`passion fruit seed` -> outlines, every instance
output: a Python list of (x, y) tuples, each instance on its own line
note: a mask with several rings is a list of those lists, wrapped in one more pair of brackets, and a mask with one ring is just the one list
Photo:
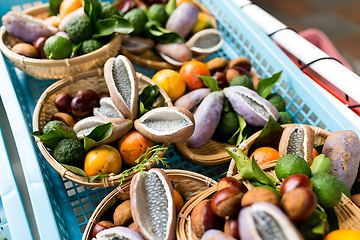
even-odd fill
[(113, 118), (117, 117), (124, 118), (124, 117), (118, 109), (117, 109), (112, 100), (111, 97), (105, 97), (107, 98), (102, 98), (100, 101), (100, 107), (95, 109), (94, 110), (94, 116), (96, 111), (101, 115), (101, 116), (109, 118)]
[(269, 112), (265, 109), (263, 105), (259, 104), (256, 100), (252, 98), (248, 95), (246, 95), (242, 93), (238, 93), (249, 106), (254, 109), (254, 111), (261, 115), (264, 119), (268, 119), (269, 117)]
[(287, 151), (288, 154), (294, 154), (303, 157), (305, 153), (304, 152), (304, 146), (303, 148), (304, 142), (304, 135), (305, 137), (304, 129), (300, 128), (296, 128), (290, 135), (290, 137), (288, 142)]
[(113, 75), (114, 82), (116, 87), (123, 99), (125, 103), (129, 109), (132, 109), (131, 102), (131, 90), (132, 88), (129, 73), (128, 73), (124, 64), (122, 60), (118, 58), (116, 58), (113, 63), (112, 73)]
[(145, 187), (147, 194), (147, 198), (149, 206), (150, 218), (153, 229), (153, 231), (158, 238), (159, 239), (166, 239), (166, 235), (168, 220), (169, 219), (168, 212), (168, 201), (165, 190), (164, 186), (157, 174), (153, 173), (147, 173), (145, 180)]
[(272, 216), (265, 212), (261, 211), (253, 211), (252, 214), (256, 228), (262, 240), (275, 240), (273, 239), (280, 240), (285, 240), (287, 239), (282, 231), (282, 230), (278, 223)]
[(207, 34), (198, 38), (193, 45), (193, 47), (203, 48), (204, 49), (211, 48), (215, 46), (221, 41), (221, 37), (217, 34)]
[[(178, 129), (184, 127), (189, 126), (192, 124), (190, 122), (184, 119), (168, 120), (159, 120), (151, 119), (147, 119), (143, 121), (143, 124), (150, 128), (161, 132), (162, 131), (170, 131)], [(166, 128), (163, 127), (166, 126)]]

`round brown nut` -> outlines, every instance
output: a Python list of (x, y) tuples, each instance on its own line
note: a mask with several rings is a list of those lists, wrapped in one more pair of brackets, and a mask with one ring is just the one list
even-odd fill
[(116, 226), (111, 222), (109, 221), (102, 221), (98, 223), (94, 226), (94, 227), (92, 231), (92, 237), (95, 238), (97, 234), (98, 233), (103, 230), (114, 227)]
[(35, 47), (33, 45), (26, 43), (19, 43), (15, 45), (14, 45), (12, 49), (12, 51), (13, 51), (21, 55), (32, 58), (37, 58), (39, 54)]
[(220, 217), (224, 217), (233, 215), (239, 212), (241, 208), (241, 200), (244, 194), (239, 188), (232, 187), (228, 187), (216, 192), (212, 198), (211, 202), (211, 206), (214, 213)]
[(56, 113), (52, 116), (50, 120), (52, 121), (54, 120), (58, 120), (63, 122), (71, 128), (73, 128), (73, 126), (74, 126), (76, 122), (74, 118), (70, 115), (66, 113), (65, 113), (60, 112)]
[(229, 69), (226, 72), (226, 79), (228, 83), (230, 83), (232, 79), (238, 76), (240, 76), (240, 73), (235, 69), (231, 69), (233, 68)]
[(217, 191), (221, 191), (219, 190), (229, 187), (233, 187), (238, 188), (244, 193), (246, 193), (248, 190), (245, 185), (241, 182), (232, 177), (224, 177), (218, 182), (217, 187)]
[(228, 64), (230, 60), (225, 59), (221, 57), (216, 57), (216, 58), (209, 60), (206, 64), (211, 74), (214, 74), (216, 72), (220, 72), (224, 71)]
[(230, 67), (228, 68), (232, 68), (236, 66), (236, 67), (240, 67), (244, 69), (248, 72), (250, 72), (251, 68), (251, 64), (249, 60), (247, 58), (239, 57), (241, 58), (237, 58), (230, 61), (228, 66)]
[(122, 226), (128, 222), (132, 219), (131, 207), (130, 200), (126, 200), (120, 204), (115, 210), (113, 216), (113, 221), (116, 226)]
[(269, 202), (277, 206), (280, 206), (280, 200), (278, 195), (273, 191), (269, 189), (262, 187), (257, 187), (250, 190), (246, 193), (244, 195), (241, 202), (242, 207), (245, 207), (253, 204), (253, 203), (265, 201), (265, 202)]

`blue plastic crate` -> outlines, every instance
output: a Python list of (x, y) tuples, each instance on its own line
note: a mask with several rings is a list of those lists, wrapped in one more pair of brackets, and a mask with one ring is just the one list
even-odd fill
[[(42, 81), (31, 77), (14, 67), (4, 56), (0, 61), (0, 71), (4, 73), (2, 77), (0, 92), (8, 116), (23, 168), (29, 194), (39, 232), (40, 239), (81, 239), (82, 233), (92, 212), (100, 201), (111, 189), (100, 188), (95, 190), (74, 184), (67, 180), (62, 179), (49, 165), (38, 150), (33, 138), (28, 135), (32, 130), (32, 114), (37, 100), (41, 94), (53, 81)], [(283, 71), (282, 77), (273, 90), (283, 96), (287, 104), (287, 110), (298, 123), (305, 123), (332, 131), (350, 129), (359, 134), (358, 129), (349, 122), (326, 98), (314, 85), (268, 37), (239, 10), (231, 1), (211, 0), (202, 0), (203, 4), (208, 8), (217, 19), (218, 29), (222, 31), (226, 41), (222, 49), (210, 56), (205, 60), (218, 56), (232, 59), (241, 56), (249, 58), (255, 71), (263, 78), (270, 76), (275, 72)], [(217, 166), (204, 166), (193, 164), (181, 157), (175, 149), (171, 148), (166, 154), (172, 168), (191, 170), (219, 180), (227, 170), (228, 163)], [(135, 66), (137, 71), (151, 77), (157, 71)], [(1, 6), (8, 7), (8, 3), (2, 1)], [(2, 7), (2, 15), (6, 12)]]
[(5, 235), (8, 240), (15, 239), (33, 239), (30, 229), (29, 223), (25, 212), (23, 203), (21, 199), (17, 184), (11, 167), (11, 163), (9, 158), (7, 152), (4, 141), (2, 132), (0, 126), (0, 164), (1, 168), (0, 181), (0, 231)]

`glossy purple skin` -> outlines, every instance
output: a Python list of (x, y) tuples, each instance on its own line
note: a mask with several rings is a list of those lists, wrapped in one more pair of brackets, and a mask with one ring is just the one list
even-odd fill
[(331, 133), (327, 138), (324, 144), (322, 152), (325, 156), (330, 158), (332, 164), (332, 168), (329, 174), (335, 177), (344, 182), (347, 187), (351, 190), (357, 175), (360, 158), (360, 143), (359, 138), (356, 133), (350, 130), (346, 130), (344, 131), (339, 131)]
[(221, 240), (237, 240), (231, 236), (230, 236), (219, 230), (214, 229), (210, 229), (205, 232), (201, 238), (201, 240), (214, 240), (212, 239)]
[(166, 24), (165, 28), (170, 31), (178, 33), (181, 37), (185, 38), (191, 31), (192, 29), (195, 25), (198, 19), (198, 15), (199, 11), (198, 7), (194, 4), (190, 2), (185, 2), (180, 5), (180, 6), (176, 8), (172, 14), (170, 16)]
[(265, 126), (268, 120), (263, 117), (256, 112), (252, 107), (250, 107), (238, 93), (244, 94), (250, 97), (255, 100), (258, 104), (262, 105), (271, 116), (277, 121), (279, 117), (279, 114), (276, 108), (267, 100), (263, 98), (256, 92), (248, 88), (241, 86), (231, 86), (223, 90), (225, 95), (230, 102), (234, 110), (242, 117), (243, 117), (246, 122), (254, 126)]
[(255, 225), (254, 220), (252, 213), (256, 210), (260, 210), (269, 214), (276, 220), (279, 225), (284, 231), (289, 231), (285, 234), (284, 234), (287, 240), (304, 240), (303, 236), (299, 232), (294, 225), (283, 211), (278, 207), (273, 204), (266, 202), (257, 202), (250, 206), (243, 208), (240, 212), (238, 218), (238, 226), (240, 238), (242, 240), (248, 240), (261, 239), (261, 238), (257, 230)]
[(195, 129), (193, 134), (186, 142), (186, 146), (193, 148), (199, 148), (203, 146), (210, 140), (212, 136), (215, 131), (220, 119), (223, 106), (224, 94), (219, 91), (215, 91), (206, 96), (201, 103), (196, 111), (194, 115), (195, 121)]
[(174, 104), (175, 107), (181, 107), (185, 108), (189, 110), (196, 104), (200, 102), (209, 94), (210, 94), (211, 90), (208, 88), (198, 88), (200, 89), (193, 90), (177, 99)]

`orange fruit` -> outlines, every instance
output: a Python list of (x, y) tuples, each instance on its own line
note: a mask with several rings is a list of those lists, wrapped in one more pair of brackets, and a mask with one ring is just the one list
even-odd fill
[(47, 22), (50, 25), (54, 27), (58, 27), (61, 21), (61, 18), (57, 16), (51, 16), (47, 18), (43, 21)]
[(172, 101), (174, 101), (184, 94), (186, 89), (186, 85), (184, 80), (179, 73), (173, 70), (169, 69), (163, 69), (158, 72), (153, 76), (152, 80), (158, 84), (167, 94), (171, 100)]
[(95, 147), (88, 152), (85, 157), (84, 168), (85, 173), (89, 176), (93, 176), (101, 174), (111, 174), (109, 173), (119, 174), (121, 170), (122, 164), (122, 160), (120, 154), (117, 149), (111, 146), (107, 145), (100, 145)]
[(178, 191), (174, 189), (174, 199), (175, 203), (176, 213), (177, 214), (179, 213), (184, 204), (184, 202), (183, 198)]
[(176, 0), (176, 7), (180, 6), (183, 2), (192, 2), (192, 0)]
[(340, 230), (336, 230), (329, 233), (323, 240), (356, 240), (360, 239), (360, 231), (358, 231), (350, 229), (338, 229)]
[(250, 156), (250, 161), (253, 157), (253, 155), (256, 161), (259, 165), (264, 163), (279, 159), (279, 153), (276, 149), (269, 147), (259, 147), (261, 148), (257, 148)]
[[(149, 147), (153, 147), (154, 145), (153, 141), (145, 137), (138, 132), (134, 130), (128, 133), (121, 138), (118, 144), (118, 148), (123, 162), (129, 165), (134, 166), (138, 164), (138, 163), (134, 162), (142, 155), (140, 154), (144, 154)], [(143, 159), (142, 159), (138, 162), (140, 163)]]
[(190, 91), (201, 88), (206, 87), (201, 78), (200, 78), (196, 75), (211, 76), (210, 72), (205, 63), (203, 63), (199, 61), (193, 60), (194, 61), (189, 61), (187, 62), (181, 67), (179, 72), (186, 84), (186, 88), (189, 92)]
[(317, 157), (319, 154), (315, 148), (313, 148), (313, 158)]
[(63, 17), (79, 8), (83, 6), (82, 5), (81, 0), (63, 0), (61, 4), (60, 5), (59, 12), (62, 17)]

